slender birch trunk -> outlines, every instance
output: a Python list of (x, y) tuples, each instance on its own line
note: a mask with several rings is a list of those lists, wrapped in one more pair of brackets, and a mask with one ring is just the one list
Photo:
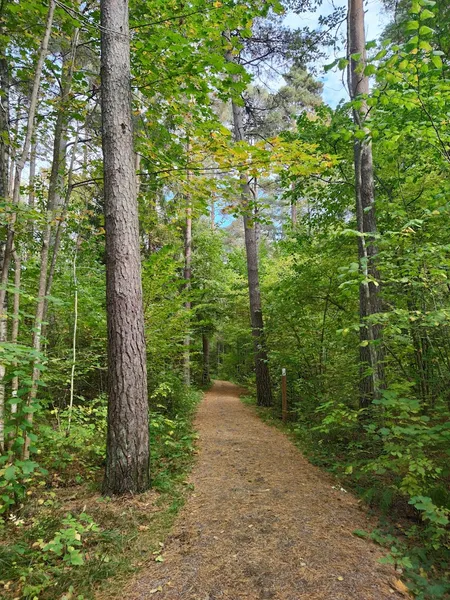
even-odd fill
[[(257, 402), (259, 406), (271, 406), (273, 402), (272, 387), (268, 361), (261, 301), (259, 278), (259, 264), (257, 230), (254, 217), (257, 209), (256, 202), (256, 196), (252, 192), (247, 175), (241, 174), (241, 198), (243, 214), (248, 282), (250, 317), (254, 347)], [(245, 140), (244, 121), (244, 108), (232, 100), (232, 112), (234, 141), (239, 142)], [(227, 61), (232, 62), (236, 61), (231, 51), (227, 51), (226, 56)]]
[[(21, 277), (21, 260), (17, 251), (13, 251), (13, 255), (15, 272), (14, 270), (14, 285), (13, 308), (13, 312), (11, 336), (11, 344), (13, 345), (17, 344), (19, 331), (20, 319), (20, 299)], [(13, 398), (17, 397), (17, 393), (19, 388), (19, 379), (17, 375), (15, 375), (12, 380), (12, 396)], [(11, 413), (14, 414), (17, 412), (17, 404), (11, 404)], [(16, 361), (12, 367), (17, 368), (18, 364)]]
[[(271, 406), (273, 401), (271, 381), (266, 346), (259, 280), (259, 267), (257, 234), (252, 207), (253, 195), (247, 177), (244, 173), (241, 177), (242, 201), (248, 280), (251, 324), (254, 343), (256, 384), (257, 392), (257, 403), (261, 406)], [(237, 142), (245, 139), (244, 128), (244, 108), (232, 102), (234, 138)]]
[[(21, 153), (15, 164), (14, 181), (12, 195), (12, 201), (14, 205), (18, 205), (20, 198), (20, 189), (22, 173), (27, 159), (29, 155), (30, 147), (34, 131), (34, 124), (36, 112), (43, 65), (47, 54), (49, 41), (51, 33), (56, 2), (55, 0), (50, 0), (49, 5), (44, 36), (39, 51), (28, 112), (28, 116), (24, 142)], [(15, 232), (15, 223), (17, 216), (14, 212), (9, 225), (4, 255), (0, 285), (0, 307), (4, 306), (7, 285)]]
[[(378, 283), (380, 278), (376, 264), (377, 250), (375, 238), (377, 232), (372, 147), (369, 136), (361, 140), (355, 139), (354, 148), (355, 182), (357, 227), (360, 234), (358, 241), (358, 250), (361, 273), (363, 280), (360, 286), (360, 317), (362, 325), (360, 331), (360, 407), (365, 408), (378, 396), (383, 385), (384, 373), (382, 360), (383, 356), (381, 345), (381, 327), (370, 323), (370, 317), (382, 310)], [(368, 110), (366, 100), (369, 90), (369, 78), (363, 73), (366, 62), (364, 18), (364, 9), (363, 0), (349, 0), (348, 11), (348, 46), (350, 58), (349, 71), (349, 87), (352, 100), (361, 97), (360, 108), (353, 108), (353, 117), (356, 125), (368, 135), (366, 124)], [(355, 55), (360, 55), (359, 61), (351, 57)]]
[[(63, 78), (60, 102), (55, 127), (52, 165), (50, 177), (47, 204), (47, 218), (43, 236), (40, 258), (40, 272), (37, 299), (37, 303), (34, 322), (32, 346), (36, 356), (33, 363), (32, 380), (27, 404), (30, 408), (36, 400), (40, 371), (39, 366), (40, 362), (39, 355), (41, 351), (43, 334), (43, 323), (45, 319), (47, 306), (46, 296), (51, 292), (48, 283), (48, 273), (52, 236), (52, 225), (56, 212), (60, 208), (64, 184), (66, 161), (66, 149), (67, 145), (66, 132), (68, 119), (66, 109), (66, 104), (71, 88), (75, 64), (77, 42), (79, 30), (75, 30), (72, 40), (70, 57), (68, 65), (63, 63)], [(26, 433), (23, 454), (25, 459), (29, 457), (30, 449), (30, 438)], [(33, 412), (27, 412), (27, 418), (28, 430), (30, 430), (33, 422)]]
[[(0, 199), (7, 199), (9, 188), (9, 146), (8, 142), (9, 134), (9, 84), (8, 67), (5, 55), (5, 48), (2, 46), (0, 60), (0, 164)], [(5, 364), (0, 364), (0, 452), (3, 452), (5, 445), (4, 433), (5, 423), (5, 386), (4, 379), (6, 372)], [(7, 338), (6, 295), (4, 295), (0, 309), (0, 342), (5, 342)], [(0, 268), (4, 263), (6, 249), (2, 241), (0, 245)], [(2, 26), (1, 33), (4, 33)]]
[(214, 231), (216, 227), (215, 218), (216, 220), (215, 205), (215, 199), (213, 195), (211, 202), (210, 213), (210, 224), (211, 230), (213, 230)]
[(29, 174), (29, 185), (28, 204), (31, 209), (34, 209), (35, 205), (35, 186), (36, 170), (37, 148), (37, 142), (35, 136), (31, 143), (30, 155)]
[(202, 377), (202, 384), (207, 386), (210, 382), (210, 341), (207, 333), (203, 332), (202, 337), (203, 364)]
[(77, 259), (79, 250), (81, 243), (81, 237), (78, 235), (75, 246), (73, 261), (72, 266), (73, 271), (74, 293), (74, 322), (72, 340), (72, 359), (70, 381), (70, 395), (68, 411), (68, 422), (66, 431), (67, 437), (70, 433), (74, 399), (75, 379), (75, 374), (77, 354), (77, 341), (78, 319), (78, 288), (77, 265)]
[[(191, 273), (192, 251), (192, 206), (190, 192), (186, 196), (186, 212), (185, 229), (184, 252), (185, 264), (184, 268), (185, 290), (186, 294), (189, 295), (191, 287)], [(190, 333), (189, 330), (184, 339), (183, 368), (183, 376), (185, 385), (189, 387), (191, 378), (190, 367), (190, 344), (191, 342)], [(188, 314), (188, 322), (190, 319), (189, 315), (191, 308), (191, 302), (189, 298), (185, 301), (185, 308)], [(190, 175), (188, 171), (188, 181), (189, 183)], [(188, 153), (189, 151), (189, 144), (188, 146)]]
[(66, 188), (63, 202), (62, 203), (53, 242), (52, 255), (49, 268), (44, 303), (44, 307), (42, 331), (42, 336), (45, 337), (46, 327), (45, 319), (47, 314), (48, 306), (48, 296), (50, 295), (56, 267), (57, 260), (61, 243), (61, 239), (63, 231), (64, 224), (66, 220), (68, 208), (73, 189), (73, 176), (78, 146), (78, 139), (79, 133), (77, 133), (73, 143), (72, 154), (67, 177)]
[[(298, 218), (298, 212), (297, 199), (294, 197), (292, 197), (291, 202), (291, 224), (294, 228), (297, 224)], [(294, 192), (294, 184), (292, 184), (291, 187), (291, 191)]]
[[(0, 454), (4, 452), (5, 446), (5, 422), (6, 418), (5, 409), (5, 385), (4, 380), (6, 372), (5, 364), (0, 363)], [(0, 320), (0, 343), (6, 341), (7, 337), (7, 320), (3, 316)], [(0, 309), (3, 315), (6, 315), (6, 300), (4, 304)]]

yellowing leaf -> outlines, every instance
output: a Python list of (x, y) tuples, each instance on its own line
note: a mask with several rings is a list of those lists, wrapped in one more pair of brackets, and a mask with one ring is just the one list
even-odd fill
[(393, 587), (399, 592), (404, 595), (409, 595), (409, 591), (405, 584), (399, 579), (396, 579), (392, 581), (392, 583)]

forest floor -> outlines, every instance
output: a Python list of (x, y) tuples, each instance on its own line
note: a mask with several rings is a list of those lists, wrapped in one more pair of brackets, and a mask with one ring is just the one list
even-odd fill
[(194, 490), (179, 515), (162, 551), (163, 562), (152, 561), (135, 576), (120, 595), (128, 600), (148, 600), (154, 598), (165, 600), (266, 600), (383, 600), (403, 597), (406, 591), (392, 568), (377, 562), (383, 554), (375, 544), (352, 534), (356, 529), (371, 530), (375, 525), (356, 498), (340, 488), (330, 476), (308, 462), (282, 432), (262, 422), (252, 407), (246, 406), (239, 400), (239, 387), (218, 380), (205, 397), (198, 410), (196, 425), (199, 436), (199, 457), (190, 477)]

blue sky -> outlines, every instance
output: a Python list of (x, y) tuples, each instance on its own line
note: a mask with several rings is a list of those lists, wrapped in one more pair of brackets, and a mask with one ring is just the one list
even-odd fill
[[(318, 65), (318, 69), (319, 77), (324, 84), (323, 97), (325, 102), (333, 107), (337, 105), (342, 98), (348, 98), (343, 79), (343, 73), (336, 69), (325, 74), (323, 70), (323, 65), (332, 62), (337, 57), (341, 57), (346, 53), (342, 46), (341, 48), (331, 52), (328, 58)], [(378, 38), (388, 20), (381, 4), (378, 0), (367, 0), (365, 4), (366, 8), (365, 20), (366, 24), (366, 38), (368, 41)], [(318, 22), (318, 16), (330, 14), (334, 7), (348, 6), (346, 0), (336, 0), (336, 3), (329, 0), (324, 0), (322, 6), (318, 9), (316, 13), (306, 13), (299, 15), (290, 14), (286, 18), (286, 23), (293, 28), (308, 26), (312, 28), (316, 27)], [(340, 36), (345, 36), (345, 24), (343, 24), (338, 34)]]

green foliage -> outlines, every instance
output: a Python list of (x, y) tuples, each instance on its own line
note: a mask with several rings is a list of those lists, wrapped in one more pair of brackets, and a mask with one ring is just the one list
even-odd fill
[[(361, 99), (335, 108), (317, 107), (312, 115), (305, 112), (297, 118), (298, 129), (284, 134), (317, 145), (317, 152), (338, 156), (337, 163), (329, 162), (320, 177), (299, 177), (291, 168), (281, 175), (286, 202), (296, 202), (298, 222), (295, 226), (286, 225), (286, 208), (277, 240), (266, 250), (263, 241), (260, 249), (263, 308), (271, 369), (278, 401), (273, 413), (281, 415), (280, 369), (287, 368), (287, 388), (293, 432), (311, 460), (332, 470), (344, 482), (402, 526), (403, 543), (393, 534), (389, 542), (393, 564), (406, 570), (410, 585), (419, 598), (444, 598), (448, 594), (449, 528), (448, 524), (450, 505), (448, 460), (450, 443), (448, 386), (450, 381), (448, 349), (449, 333), (449, 238), (445, 225), (449, 211), (448, 38), (441, 23), (448, 23), (448, 10), (440, 3), (400, 3), (401, 17), (394, 39), (368, 44), (366, 75), (373, 77), (374, 87), (366, 100), (370, 111), (365, 131), (357, 132), (351, 118), (351, 108), (361, 109)], [(358, 260), (358, 236), (354, 206), (353, 140), (359, 136), (371, 141), (374, 155), (378, 232), (375, 237), (383, 310), (370, 318), (373, 325), (381, 328), (386, 385), (378, 399), (366, 410), (359, 409), (358, 382), (367, 369), (359, 363), (359, 288), (363, 279)], [(244, 296), (235, 298), (229, 312), (234, 321), (226, 327), (223, 373), (243, 382), (252, 382), (252, 363), (245, 360), (251, 347)], [(237, 277), (245, 276), (245, 265), (229, 260)], [(346, 69), (349, 61), (345, 58), (329, 66)]]
[(12, 451), (3, 454), (0, 458), (0, 519), (9, 513), (12, 508), (25, 500), (30, 486), (40, 483), (43, 479), (47, 472), (41, 468), (36, 461), (28, 459), (23, 460), (17, 459)]
[(43, 560), (47, 563), (52, 563), (52, 555), (54, 555), (69, 565), (74, 566), (82, 565), (84, 562), (84, 557), (81, 550), (83, 543), (83, 537), (90, 532), (98, 532), (99, 528), (87, 514), (83, 513), (76, 519), (69, 513), (62, 521), (63, 527), (55, 534), (53, 538), (47, 541), (41, 539), (34, 543), (42, 550)]
[[(153, 466), (152, 475), (152, 487), (166, 493), (179, 476), (184, 474), (191, 461), (195, 448), (195, 441), (198, 437), (192, 430), (192, 419), (194, 410), (200, 399), (200, 394), (193, 390), (187, 390), (179, 400), (177, 411), (172, 403), (169, 411), (160, 405), (156, 407), (158, 412), (152, 412), (150, 420), (151, 460)], [(164, 389), (164, 383), (159, 387)]]
[[(71, 410), (67, 409), (60, 411), (55, 408), (50, 412), (51, 420), (40, 423), (38, 433), (39, 447), (38, 451), (40, 464), (44, 465), (52, 474), (57, 474), (61, 485), (79, 484), (84, 480), (96, 480), (104, 461), (106, 449), (106, 425), (107, 405), (105, 395), (98, 398), (91, 400), (89, 404), (77, 404)], [(68, 429), (70, 415), (70, 431)]]
[[(28, 498), (27, 503), (17, 504), (0, 526), (0, 563), (2, 567), (2, 598), (20, 598), (24, 600), (51, 600), (56, 592), (60, 598), (93, 598), (94, 586), (120, 572), (131, 571), (130, 557), (134, 551), (138, 554), (133, 560), (142, 561), (143, 553), (152, 553), (183, 502), (183, 482), (193, 458), (196, 435), (192, 428), (192, 418), (201, 393), (187, 389), (171, 406), (171, 411), (161, 404), (155, 406), (150, 419), (153, 488), (157, 490), (165, 507), (157, 516), (149, 512), (147, 503), (142, 514), (120, 511), (123, 517), (118, 518), (116, 509), (110, 515), (107, 511), (110, 501), (91, 496), (84, 483), (98, 480), (99, 470), (104, 455), (106, 415), (105, 399), (101, 397), (91, 405), (77, 405), (72, 412), (70, 436), (66, 434), (68, 411), (54, 411), (54, 427), (42, 423), (39, 430), (38, 456), (41, 463), (46, 465), (48, 472), (39, 469), (25, 480), (22, 498)], [(65, 509), (67, 493), (80, 494), (89, 508), (67, 514)], [(165, 402), (170, 385), (160, 384), (157, 401)], [(20, 481), (19, 473), (10, 471), (6, 474), (17, 487)], [(135, 550), (133, 544), (143, 535), (151, 536), (139, 548)]]
[[(177, 2), (131, 2), (133, 108), (139, 166), (139, 208), (151, 423), (152, 480), (155, 491), (170, 496), (171, 513), (181, 505), (182, 495), (175, 491), (193, 456), (195, 440), (190, 421), (199, 395), (183, 385), (184, 344), (188, 338), (192, 380), (205, 386), (203, 342), (210, 348), (210, 374), (254, 387), (253, 342), (249, 326), (247, 270), (241, 223), (230, 216), (242, 216), (241, 175), (257, 185), (254, 200), (245, 207), (258, 227), (261, 283), (265, 334), (276, 397), (275, 415), (280, 415), (280, 369), (287, 368), (291, 427), (314, 461), (326, 466), (380, 509), (404, 523), (404, 545), (392, 535), (373, 533), (373, 539), (390, 547), (390, 562), (406, 570), (419, 598), (443, 598), (449, 589), (440, 580), (449, 559), (450, 338), (449, 261), (450, 172), (449, 83), (450, 17), (446, 0), (400, 0), (396, 5), (396, 20), (379, 42), (368, 42), (364, 73), (373, 80), (364, 130), (352, 122), (352, 110), (364, 107), (361, 98), (333, 109), (319, 103), (320, 84), (296, 63), (284, 77), (286, 84), (273, 94), (251, 83), (251, 73), (228, 57), (242, 54), (249, 65), (261, 52), (249, 44), (253, 28), (272, 23), (283, 9), (278, 2), (191, 2), (188, 15), (180, 14)], [(83, 512), (60, 515), (58, 493), (85, 485), (98, 490), (105, 456), (106, 416), (106, 333), (103, 196), (101, 188), (99, 89), (99, 13), (97, 5), (58, 4), (40, 90), (36, 133), (38, 175), (21, 190), (34, 193), (34, 201), (14, 206), (8, 197), (0, 199), (1, 234), (15, 214), (15, 248), (22, 260), (18, 343), (0, 343), (6, 395), (5, 450), (0, 457), (0, 516), (5, 527), (0, 556), (8, 580), (2, 585), (25, 598), (79, 597), (116, 568), (130, 529), (98, 526)], [(359, 362), (359, 329), (367, 324), (359, 316), (359, 291), (364, 278), (358, 259), (354, 193), (353, 140), (371, 141), (374, 155), (378, 231), (375, 237), (383, 310), (370, 319), (381, 331), (386, 387), (369, 409), (359, 409), (357, 384), (368, 368)], [(0, 46), (9, 70), (10, 127), (3, 137), (12, 155), (20, 154), (32, 78), (47, 8), (41, 1), (5, 2)], [(50, 164), (45, 163), (56, 119), (62, 108), (67, 116), (67, 148), (79, 144), (68, 206), (61, 207), (68, 185), (69, 154), (62, 162), (60, 207), (51, 216), (51, 246), (56, 251), (56, 230), (62, 231), (43, 333), (43, 354), (32, 350), (42, 240), (47, 221)], [(232, 143), (225, 103), (249, 101), (246, 128), (253, 142)], [(72, 89), (62, 99), (60, 87), (73, 34), (80, 27)], [(187, 204), (193, 216), (192, 281), (186, 286), (183, 254)], [(12, 333), (14, 287), (8, 282), (7, 335)], [(38, 401), (29, 402), (32, 368), (39, 370)], [(223, 209), (226, 226), (219, 228), (210, 206)], [(338, 58), (329, 68), (346, 69), (355, 56)], [(74, 310), (74, 255), (77, 259), (77, 319)], [(297, 223), (288, 223), (291, 205), (297, 208)], [(283, 64), (298, 47), (283, 48)], [(32, 457), (22, 457), (27, 435)], [(76, 360), (72, 355), (76, 321)]]
[[(0, 560), (2, 564), (2, 576), (10, 581), (3, 580), (4, 589), (7, 594), (13, 582), (19, 582), (20, 590), (20, 597), (25, 600), (39, 598), (50, 598), (56, 584), (60, 587), (59, 579), (63, 580), (68, 570), (84, 565), (86, 559), (87, 547), (98, 539), (99, 527), (88, 514), (82, 513), (76, 516), (69, 513), (60, 520), (36, 520), (31, 530), (24, 532), (24, 522), (18, 518), (11, 519), (14, 527), (24, 534), (14, 544), (2, 546), (0, 553)], [(41, 534), (45, 536), (32, 540)]]
[(380, 561), (393, 566), (408, 577), (409, 581), (408, 588), (414, 592), (414, 597), (423, 600), (443, 600), (448, 597), (450, 586), (447, 579), (441, 577), (437, 574), (433, 573), (434, 567), (425, 549), (418, 545), (411, 546), (407, 541), (403, 540), (393, 531), (386, 527), (382, 529), (376, 529), (369, 533), (362, 530), (357, 530), (352, 533), (359, 537), (370, 539), (390, 552)]
[(398, 490), (409, 497), (414, 497), (418, 494), (431, 490), (443, 474), (442, 454), (446, 452), (450, 438), (450, 425), (446, 422), (437, 423), (430, 427), (430, 417), (423, 413), (419, 400), (401, 398), (393, 391), (386, 390), (380, 400), (375, 400), (374, 404), (381, 407), (382, 413), (382, 427), (378, 428), (376, 424), (372, 423), (366, 426), (366, 431), (380, 443), (380, 450), (376, 459), (366, 467), (379, 474), (390, 472), (395, 476), (395, 484)]

